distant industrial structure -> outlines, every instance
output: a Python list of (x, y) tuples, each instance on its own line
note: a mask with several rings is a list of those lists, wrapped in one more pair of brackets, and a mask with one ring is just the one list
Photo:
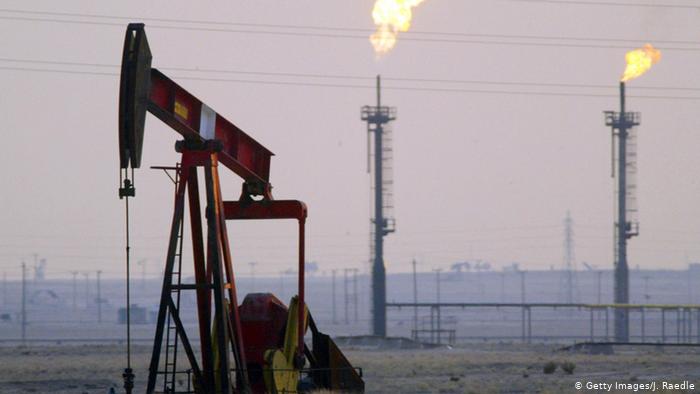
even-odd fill
[[(616, 178), (616, 205), (617, 221), (615, 225), (615, 242), (614, 259), (615, 263), (614, 284), (614, 303), (619, 304), (629, 304), (629, 274), (627, 256), (627, 240), (639, 234), (637, 216), (636, 191), (637, 152), (636, 134), (633, 127), (640, 124), (640, 114), (636, 112), (628, 112), (625, 108), (625, 82), (620, 82), (620, 112), (610, 111), (605, 111), (605, 123), (612, 128), (612, 176)], [(629, 321), (628, 310), (624, 308), (616, 308), (614, 314), (614, 330), (616, 341), (627, 342), (629, 338)], [(617, 159), (615, 155), (615, 141), (617, 141)]]
[(569, 211), (564, 220), (564, 255), (562, 267), (562, 276), (560, 286), (561, 295), (566, 303), (573, 303), (578, 294), (578, 288), (576, 274), (577, 269), (576, 265), (574, 247), (574, 239), (573, 220)]
[[(374, 178), (374, 215), (371, 220), (370, 243), (370, 256), (372, 284), (372, 334), (379, 336), (386, 336), (386, 273), (383, 256), (384, 244), (384, 236), (395, 231), (395, 220), (392, 216), (393, 204), (393, 185), (392, 166), (393, 158), (391, 121), (396, 120), (396, 108), (381, 105), (381, 78), (377, 75), (377, 106), (363, 106), (361, 110), (361, 119), (367, 122), (368, 150), (368, 173), (371, 167)], [(370, 136), (374, 132), (373, 145)]]

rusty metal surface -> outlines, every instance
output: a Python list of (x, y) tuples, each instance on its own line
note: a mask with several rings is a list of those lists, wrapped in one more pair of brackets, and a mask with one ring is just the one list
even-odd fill
[[(151, 69), (151, 85), (148, 106), (149, 111), (180, 134), (187, 140), (206, 141), (210, 133), (209, 129), (212, 119), (202, 123), (202, 111), (209, 108), (197, 98), (157, 69)], [(269, 182), (270, 163), (273, 153), (267, 149), (239, 128), (219, 114), (213, 113), (214, 139), (221, 143), (220, 162), (247, 181), (265, 183)], [(210, 109), (203, 112), (208, 113)]]

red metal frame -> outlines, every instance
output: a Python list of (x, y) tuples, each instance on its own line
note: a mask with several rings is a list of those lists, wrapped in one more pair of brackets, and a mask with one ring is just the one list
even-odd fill
[[(228, 374), (214, 375), (214, 366), (218, 363), (223, 370), (229, 370), (228, 352), (230, 343), (236, 360), (238, 381), (247, 386), (245, 372), (246, 361), (243, 352), (243, 340), (235, 322), (240, 321), (237, 308), (225, 309), (226, 301), (224, 291), (228, 288), (230, 305), (237, 305), (233, 272), (230, 266), (231, 262), (223, 220), (223, 206), (219, 191), (217, 152), (204, 148), (200, 150), (181, 150), (180, 181), (176, 191), (174, 211), (164, 277), (153, 352), (151, 360), (147, 393), (152, 393), (155, 389), (166, 314), (179, 315), (173, 304), (172, 290), (182, 291), (172, 283), (175, 255), (179, 240), (179, 232), (183, 220), (186, 191), (190, 206), (195, 284), (186, 286), (196, 289), (202, 361), (201, 373), (183, 327), (177, 327), (177, 333), (181, 338), (191, 365), (200, 383), (205, 391), (212, 391), (218, 382), (222, 387), (230, 387)], [(205, 251), (204, 246), (198, 188), (197, 167), (204, 167), (207, 203), (207, 242)], [(211, 330), (213, 320), (215, 325), (217, 356), (216, 361)], [(216, 314), (213, 319), (210, 313), (213, 291)], [(225, 280), (222, 270), (222, 265), (225, 271)], [(228, 332), (232, 324), (232, 332)]]
[[(127, 170), (140, 167), (146, 115), (151, 112), (183, 137), (175, 146), (182, 158), (174, 180), (177, 185), (157, 323), (146, 392), (153, 394), (160, 374), (172, 377), (162, 380), (163, 392), (176, 392), (176, 373), (184, 372), (191, 377), (197, 393), (265, 393), (270, 380), (270, 367), (275, 368), (273, 379), (283, 378), (287, 387), (286, 377), (276, 374), (291, 367), (299, 371), (303, 368), (305, 354), (315, 370), (310, 376), (319, 387), (364, 391), (364, 383), (330, 338), (317, 330), (310, 315), (307, 320), (305, 301), (305, 228), (307, 209), (303, 202), (292, 200), (274, 201), (269, 180), (272, 152), (158, 70), (151, 68), (152, 57), (143, 25), (138, 23), (127, 26), (122, 56), (119, 103), (119, 124), (120, 198), (127, 197), (127, 275), (129, 265), (128, 198), (135, 196), (135, 188)], [(239, 307), (226, 220), (266, 220), (270, 219), (293, 219), (298, 221), (298, 299), (298, 316), (291, 315), (282, 302), (270, 294), (250, 294)], [(180, 294), (182, 290), (196, 290), (202, 369), (180, 318)], [(195, 283), (182, 283), (182, 244), (184, 237), (185, 203), (189, 206)], [(244, 179), (240, 201), (223, 201), (218, 170), (220, 163)], [(206, 202), (204, 216), (200, 204), (198, 166), (203, 168)], [(178, 371), (177, 352), (181, 345), (191, 366), (187, 371)], [(133, 373), (129, 363), (124, 375), (124, 386), (129, 394), (133, 386)], [(306, 349), (304, 342), (305, 324), (308, 320), (313, 334), (312, 349)], [(288, 337), (282, 327), (290, 329), (295, 317), (298, 323), (296, 338)], [(165, 330), (165, 372), (159, 369)], [(235, 361), (235, 386), (231, 380), (232, 365), (229, 359), (231, 354)], [(278, 349), (281, 345), (286, 360), (282, 369)], [(292, 343), (297, 345), (295, 354), (289, 354)], [(129, 297), (127, 280), (127, 302)]]
[[(271, 152), (223, 117), (210, 110), (198, 99), (157, 70), (152, 68), (148, 110), (183, 136), (186, 140), (177, 146), (182, 155), (180, 169), (182, 182), (177, 189), (174, 223), (182, 220), (185, 192), (188, 196), (191, 226), (200, 338), (202, 350), (202, 378), (206, 387), (213, 387), (215, 381), (214, 370), (213, 338), (210, 331), (212, 322), (211, 309), (213, 288), (217, 313), (224, 313), (219, 307), (225, 303), (223, 291), (227, 290), (229, 305), (227, 313), (231, 332), (217, 331), (217, 344), (230, 342), (238, 364), (237, 369), (246, 369), (245, 340), (242, 334), (234, 274), (225, 220), (280, 219), (294, 219), (298, 221), (299, 237), (299, 275), (298, 358), (303, 358), (305, 310), (304, 279), (306, 205), (300, 201), (271, 199), (269, 179)], [(218, 172), (219, 162), (244, 179), (243, 193), (239, 201), (223, 201)], [(207, 204), (207, 246), (205, 250), (198, 183), (197, 166), (205, 169)], [(158, 368), (159, 347), (155, 346), (150, 369)], [(204, 137), (211, 137), (212, 123), (207, 124), (200, 119), (204, 110), (213, 122), (213, 140)], [(156, 336), (156, 342), (162, 341), (161, 312), (159, 312), (159, 325)], [(164, 280), (164, 294), (172, 289), (171, 284)], [(161, 309), (170, 304), (163, 294)], [(224, 356), (218, 361), (222, 365), (229, 365)], [(252, 195), (263, 195), (263, 200), (253, 200)], [(171, 233), (171, 245), (177, 241)]]
[(247, 199), (244, 197), (239, 201), (228, 201), (223, 203), (224, 215), (227, 220), (250, 220), (281, 219), (296, 219), (298, 222), (299, 243), (298, 248), (299, 253), (298, 258), (298, 290), (299, 294), (298, 323), (297, 354), (299, 356), (303, 355), (304, 344), (303, 340), (305, 331), (304, 323), (305, 303), (305, 296), (304, 292), (305, 284), (305, 223), (307, 216), (307, 207), (303, 202), (295, 200), (267, 200), (255, 201)]
[[(187, 140), (204, 141), (202, 118), (202, 110), (209, 107), (154, 67), (151, 71), (151, 86), (148, 105), (148, 111), (153, 114), (180, 134)], [(221, 115), (214, 112), (214, 138), (222, 144), (222, 148), (219, 154), (219, 161), (248, 182), (269, 183), (270, 159), (274, 154)]]
[[(230, 247), (225, 220), (263, 219), (297, 219), (299, 226), (299, 311), (298, 362), (303, 360), (304, 311), (304, 255), (306, 207), (301, 201), (274, 201), (269, 180), (272, 152), (151, 65), (152, 57), (143, 24), (131, 24), (127, 27), (122, 58), (119, 107), (119, 150), (122, 175), (127, 174), (128, 167), (138, 168), (140, 164), (146, 113), (150, 112), (185, 138), (176, 144), (176, 150), (181, 153), (181, 160), (158, 318), (149, 374), (147, 393), (152, 393), (156, 385), (165, 321), (174, 321), (175, 329), (192, 367), (192, 371), (205, 392), (215, 391), (218, 385), (225, 394), (231, 391), (228, 373), (215, 374), (216, 365), (223, 371), (229, 371), (229, 349), (233, 352), (236, 364), (237, 389), (248, 393), (250, 386), (246, 373), (245, 346), (241, 325)], [(186, 289), (196, 289), (202, 360), (201, 370), (179, 316), (178, 306), (173, 302), (172, 293)], [(189, 205), (195, 278), (195, 284), (172, 283), (174, 262), (181, 246), (186, 198)], [(220, 163), (244, 179), (241, 201), (223, 202), (218, 169)], [(202, 222), (197, 167), (202, 167), (205, 175), (206, 221)], [(134, 196), (134, 187), (126, 176), (120, 197)], [(165, 367), (176, 369), (176, 360)], [(212, 323), (215, 327), (216, 339), (212, 333)], [(212, 317), (212, 294), (215, 313)], [(262, 196), (262, 200), (254, 200), (253, 196)], [(206, 224), (206, 239), (203, 224)]]

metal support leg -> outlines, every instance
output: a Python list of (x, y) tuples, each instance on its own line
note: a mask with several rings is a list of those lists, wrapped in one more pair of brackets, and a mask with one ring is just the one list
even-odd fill
[(609, 341), (609, 308), (607, 307), (605, 307), (605, 337), (606, 341)]
[(431, 343), (435, 343), (435, 318), (434, 316), (435, 312), (435, 308), (433, 305), (430, 310), (430, 326), (431, 328), (430, 333)]
[(527, 309), (527, 325), (528, 323), (527, 330), (527, 343), (530, 344), (531, 342), (532, 335), (531, 316), (531, 309), (529, 306)]
[(682, 333), (681, 338), (682, 342), (686, 342), (686, 334), (687, 330), (686, 317), (686, 311), (683, 307), (683, 309), (681, 309), (681, 317)]
[(198, 382), (203, 380), (203, 376), (197, 362), (196, 357), (192, 348), (189, 340), (187, 336), (176, 306), (171, 297), (168, 298), (170, 308), (172, 317), (177, 328), (177, 333), (181, 340), (182, 344), (192, 368), (192, 371)]
[(665, 324), (666, 320), (665, 315), (666, 315), (666, 311), (667, 310), (663, 309), (661, 311), (661, 319), (662, 339), (662, 343), (665, 343), (666, 341), (666, 337)]
[(441, 344), (441, 310), (439, 306), (437, 306), (437, 331), (437, 343), (440, 344)]
[[(220, 236), (222, 264), (224, 269), (226, 280), (221, 282), (226, 283), (228, 290), (228, 302), (229, 304), (227, 320), (229, 327), (231, 346), (236, 368), (236, 380), (239, 390), (245, 392), (250, 385), (248, 379), (247, 364), (243, 347), (242, 331), (239, 314), (237, 294), (235, 284), (235, 277), (233, 269), (230, 249), (226, 226), (223, 203), (218, 172), (218, 165), (216, 156), (212, 155), (212, 159), (211, 175), (214, 188), (213, 192), (215, 201), (218, 204), (216, 208), (217, 214), (217, 228)], [(304, 278), (300, 272), (300, 278)]]
[(681, 341), (681, 328), (680, 309), (676, 309), (676, 329), (677, 333), (676, 338), (677, 336), (677, 342), (680, 343)]
[[(194, 263), (194, 271), (196, 283), (205, 284), (210, 284), (207, 278), (206, 271), (206, 260), (204, 254), (203, 231), (202, 227), (198, 177), (197, 170), (193, 168), (187, 180), (190, 220), (192, 235), (192, 251)], [(197, 311), (199, 326), (200, 350), (202, 359), (203, 379), (202, 386), (207, 387), (213, 385), (214, 379), (211, 330), (211, 290), (207, 288), (198, 288), (196, 291), (197, 307)]]
[[(298, 269), (299, 273), (298, 278), (298, 298), (299, 302), (298, 317), (297, 355), (297, 360), (303, 360), (305, 346), (304, 341), (306, 318), (305, 280), (305, 263), (306, 259), (305, 254), (305, 239), (306, 235), (305, 230), (305, 218), (300, 218), (298, 221)], [(385, 309), (382, 313), (386, 320), (386, 305)], [(356, 298), (355, 300), (355, 307), (357, 307)], [(354, 292), (354, 298), (358, 295)]]
[(214, 323), (216, 334), (216, 340), (219, 371), (216, 371), (217, 382), (220, 386), (222, 394), (227, 394), (231, 393), (229, 339), (229, 329), (226, 310), (226, 301), (224, 291), (224, 282), (222, 272), (222, 266), (221, 241), (219, 227), (219, 203), (215, 189), (213, 172), (216, 164), (216, 157), (212, 154), (210, 165), (205, 168), (205, 179), (207, 199), (207, 256), (212, 273), (215, 311), (215, 319)]
[(590, 337), (590, 342), (594, 342), (594, 309), (592, 308), (589, 309), (590, 315), (590, 319), (589, 317), (590, 323), (589, 321)]
[(641, 309), (641, 341), (644, 342), (645, 342), (645, 310), (643, 306)]
[(526, 310), (525, 312), (525, 308), (524, 304), (521, 308), (521, 320), (522, 338), (522, 342), (525, 343), (526, 341), (526, 325), (525, 316)]
[[(178, 241), (178, 236), (183, 217), (184, 203), (185, 182), (181, 182), (178, 186), (175, 199), (175, 204), (171, 228), (170, 237), (164, 273), (160, 303), (153, 349), (149, 369), (149, 374), (146, 392), (150, 394), (155, 390), (156, 381), (158, 376), (158, 370), (165, 323), (166, 313), (168, 313), (169, 301), (171, 297), (172, 276)], [(188, 170), (183, 167), (183, 173)]]

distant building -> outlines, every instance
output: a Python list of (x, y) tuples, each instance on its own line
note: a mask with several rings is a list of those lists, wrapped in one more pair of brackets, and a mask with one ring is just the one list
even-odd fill
[[(147, 317), (146, 308), (140, 307), (136, 304), (132, 304), (130, 310), (130, 319), (132, 324), (147, 324)], [(124, 307), (118, 309), (118, 324), (127, 324), (127, 309)]]

